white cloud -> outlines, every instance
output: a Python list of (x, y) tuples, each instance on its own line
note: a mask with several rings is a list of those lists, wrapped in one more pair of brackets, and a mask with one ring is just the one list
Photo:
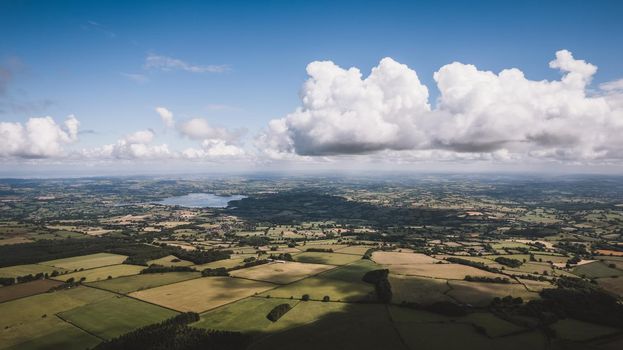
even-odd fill
[(164, 71), (169, 71), (180, 70), (195, 73), (222, 73), (230, 70), (229, 65), (197, 65), (191, 64), (179, 59), (155, 54), (149, 54), (146, 58), (144, 66), (147, 69), (158, 69)]
[(245, 155), (245, 151), (241, 148), (237, 146), (228, 144), (223, 140), (215, 139), (207, 139), (202, 142), (200, 149), (194, 148), (188, 148), (182, 152), (182, 157), (190, 159), (212, 158), (229, 157), (239, 157)]
[(154, 139), (154, 133), (150, 130), (141, 130), (127, 135), (120, 139), (115, 143), (92, 149), (86, 149), (81, 152), (81, 156), (88, 158), (95, 159), (163, 159), (176, 157), (176, 154), (170, 150), (166, 144), (154, 145), (151, 144)]
[(237, 130), (231, 131), (225, 128), (215, 127), (211, 126), (207, 120), (203, 118), (194, 118), (177, 123), (177, 129), (182, 135), (191, 139), (199, 140), (210, 139), (220, 139), (229, 142), (234, 142), (244, 134), (245, 130)]
[[(310, 77), (304, 85), (301, 94), (302, 106), (284, 118), (271, 121), (267, 129), (257, 137), (255, 143), (262, 153), (274, 158), (283, 158), (294, 152), (300, 155), (326, 155), (367, 154), (384, 150), (401, 151), (408, 158), (408, 153), (419, 152), (418, 156), (449, 157), (447, 152), (454, 153), (456, 158), (464, 158), (463, 154), (472, 154), (479, 158), (489, 158), (494, 160), (553, 159), (565, 161), (623, 159), (623, 139), (619, 137), (623, 129), (623, 99), (621, 94), (588, 95), (587, 89), (598, 67), (576, 58), (568, 51), (560, 50), (549, 66), (563, 73), (561, 80), (549, 81), (528, 80), (518, 68), (507, 69), (497, 73), (478, 70), (475, 66), (456, 62), (443, 66), (434, 75), (440, 94), (436, 108), (432, 109), (428, 102), (428, 90), (419, 80), (415, 71), (389, 58), (383, 59), (365, 79), (357, 68), (343, 69), (330, 62), (311, 62), (306, 69)], [(614, 91), (620, 83), (615, 82), (601, 86), (603, 90)]]
[(602, 90), (610, 92), (611, 91), (623, 91), (623, 79), (619, 79), (619, 80), (612, 81), (600, 84), (599, 87)]
[(78, 134), (79, 122), (72, 114), (65, 121), (63, 126), (59, 125), (50, 117), (31, 118), (23, 125), (22, 123), (0, 122), (0, 157), (35, 158), (44, 158), (57, 157), (64, 154), (64, 150), (63, 146), (75, 142)]
[(164, 107), (157, 107), (156, 106), (155, 111), (160, 115), (161, 119), (167, 128), (171, 128), (174, 126), (175, 122), (174, 123), (173, 113), (166, 108)]

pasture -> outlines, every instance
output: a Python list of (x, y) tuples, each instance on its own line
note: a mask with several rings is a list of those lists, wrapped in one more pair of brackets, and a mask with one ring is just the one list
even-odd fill
[(111, 298), (107, 298), (103, 300), (72, 309), (58, 314), (60, 318), (69, 322), (103, 339), (110, 339), (119, 336), (132, 330), (158, 322), (178, 314), (174, 311), (130, 298), (118, 296)]
[(132, 292), (156, 287), (201, 277), (200, 272), (166, 272), (168, 273), (146, 274), (142, 274), (117, 278), (90, 283), (88, 285), (98, 288), (109, 290), (117, 293), (126, 294)]
[(35, 264), (27, 264), (25, 265), (17, 265), (8, 267), (4, 267), (0, 268), (0, 277), (15, 277), (27, 275), (31, 274), (35, 275), (39, 273), (50, 273), (55, 270), (59, 272), (63, 272), (67, 270), (50, 266)]
[(538, 293), (530, 292), (522, 285), (517, 283), (513, 284), (485, 283), (461, 281), (448, 281), (451, 289), (447, 294), (460, 302), (469, 304), (480, 307), (483, 307), (488, 305), (494, 297), (504, 297), (509, 295), (513, 297), (521, 297), (525, 301), (538, 298)]
[[(71, 289), (50, 293), (44, 293), (28, 297), (0, 303), (0, 314), (4, 316), (0, 317), (0, 336), (2, 346), (7, 347), (27, 348), (18, 344), (27, 343), (33, 348), (37, 348), (41, 343), (46, 344), (56, 341), (63, 342), (63, 346), (58, 348), (76, 348), (76, 341), (84, 340), (84, 345), (93, 340), (88, 335), (60, 320), (54, 314), (65, 311), (91, 303), (114, 297), (113, 293), (86, 287), (77, 287)], [(46, 335), (52, 335), (54, 339), (46, 339)], [(70, 337), (66, 335), (75, 335), (76, 339)]]
[(277, 262), (275, 263), (270, 263), (243, 269), (237, 270), (230, 272), (231, 276), (280, 284), (287, 284), (299, 280), (308, 276), (315, 275), (324, 271), (331, 269), (336, 267), (330, 265), (298, 263), (299, 262), (287, 262), (281, 263)]
[(589, 278), (598, 278), (619, 276), (623, 276), (623, 271), (616, 268), (612, 268), (600, 261), (596, 261), (590, 263), (579, 265), (573, 268), (572, 273), (579, 276)]
[(73, 277), (75, 281), (79, 281), (83, 278), (85, 278), (84, 282), (93, 282), (108, 279), (109, 275), (112, 278), (123, 276), (127, 276), (139, 274), (141, 270), (145, 269), (145, 267), (136, 265), (121, 264), (117, 265), (107, 266), (80, 271), (54, 277), (55, 280), (65, 281)]
[(265, 317), (275, 306), (286, 303), (293, 307), (300, 302), (297, 300), (286, 300), (274, 298), (250, 297), (218, 308), (201, 315), (201, 320), (193, 324), (194, 327), (209, 329), (226, 330), (230, 330), (244, 332), (263, 332), (273, 323)]
[(372, 254), (372, 260), (378, 264), (385, 265), (393, 265), (416, 264), (431, 264), (441, 261), (432, 257), (423, 254), (415, 253), (387, 252), (381, 251), (377, 251)]
[(293, 256), (294, 260), (298, 262), (305, 263), (321, 264), (334, 265), (345, 265), (350, 263), (361, 259), (361, 257), (356, 255), (348, 254), (335, 253), (315, 252), (304, 252)]
[(463, 280), (466, 275), (474, 276), (495, 277), (504, 277), (504, 276), (479, 269), (469, 266), (457, 264), (416, 264), (414, 265), (392, 265), (388, 266), (391, 273), (399, 275), (415, 276), (435, 278), (448, 279)]
[(351, 254), (361, 256), (369, 249), (374, 247), (373, 246), (357, 245), (353, 245), (351, 246), (347, 246), (343, 248), (339, 249), (336, 250), (336, 252), (344, 254)]
[(584, 341), (620, 332), (620, 329), (581, 321), (570, 318), (566, 318), (558, 321), (551, 326), (559, 338), (575, 341)]
[(40, 264), (62, 268), (67, 270), (88, 269), (111, 265), (121, 264), (128, 256), (106, 253), (97, 253), (88, 255), (78, 256), (67, 258), (51, 260), (39, 263)]
[(270, 283), (227, 277), (204, 277), (134, 292), (130, 294), (130, 296), (179, 311), (186, 311), (203, 312), (217, 307), (267, 290), (275, 287), (275, 285)]
[(404, 301), (407, 302), (415, 302), (423, 304), (428, 304), (439, 301), (452, 301), (452, 299), (443, 294), (450, 290), (446, 280), (438, 279), (416, 277), (396, 275), (391, 275), (390, 273), (389, 280), (392, 288), (393, 296), (392, 302), (398, 304)]

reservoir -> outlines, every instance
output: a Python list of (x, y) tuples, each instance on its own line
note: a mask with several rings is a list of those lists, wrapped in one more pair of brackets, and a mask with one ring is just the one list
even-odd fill
[(203, 208), (207, 207), (214, 208), (223, 208), (227, 207), (228, 203), (233, 200), (239, 200), (248, 197), (243, 195), (228, 195), (224, 196), (207, 193), (192, 193), (182, 196), (169, 197), (153, 203), (157, 204), (175, 206), (179, 206), (191, 208)]

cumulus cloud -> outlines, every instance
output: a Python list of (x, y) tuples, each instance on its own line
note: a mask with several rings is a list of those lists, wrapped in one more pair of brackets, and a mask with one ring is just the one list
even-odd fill
[(561, 80), (537, 81), (527, 79), (521, 70), (514, 68), (504, 70), (498, 73), (480, 70), (473, 65), (454, 62), (442, 67), (433, 75), (440, 93), (435, 109), (430, 107), (427, 87), (421, 84), (415, 71), (389, 58), (384, 58), (365, 79), (357, 68), (343, 69), (331, 62), (311, 62), (306, 69), (309, 77), (301, 92), (301, 106), (284, 118), (271, 121), (267, 129), (255, 139), (255, 145), (271, 158), (281, 158), (290, 153), (311, 156), (324, 155), (369, 154), (383, 150), (416, 152), (437, 156), (442, 153), (433, 150), (461, 154), (488, 154), (494, 159), (545, 158), (568, 160), (620, 159), (623, 155), (623, 143), (619, 136), (623, 129), (623, 99), (620, 94), (611, 93), (619, 88), (619, 81), (602, 85), (601, 89), (610, 93), (591, 95), (587, 93), (589, 85), (598, 67), (583, 60), (575, 59), (570, 51), (560, 50), (548, 65), (562, 73)]
[(214, 139), (207, 139), (202, 142), (201, 148), (188, 148), (182, 152), (182, 157), (189, 159), (217, 158), (228, 157), (237, 157), (245, 155), (245, 151), (241, 148), (235, 145), (227, 144), (224, 140)]
[(64, 146), (77, 140), (79, 121), (71, 114), (64, 122), (62, 126), (58, 124), (50, 117), (31, 118), (24, 124), (17, 122), (0, 122), (0, 157), (33, 158), (47, 158), (60, 156), (64, 154)]
[(174, 126), (175, 122), (174, 123), (173, 113), (166, 108), (164, 107), (156, 107), (155, 110), (159, 115), (160, 116), (162, 121), (167, 128), (171, 128)]
[(182, 135), (191, 139), (199, 140), (212, 139), (219, 139), (230, 143), (234, 142), (242, 136), (245, 132), (245, 130), (236, 130), (232, 131), (225, 128), (215, 127), (209, 124), (209, 122), (204, 118), (194, 118), (177, 123), (177, 129)]
[(164, 71), (171, 71), (180, 70), (192, 73), (222, 73), (231, 69), (228, 65), (195, 65), (176, 58), (153, 54), (149, 54), (146, 58), (144, 68), (149, 69), (156, 69)]
[(128, 159), (132, 160), (149, 159), (159, 159), (172, 158), (176, 156), (169, 148), (166, 144), (151, 144), (154, 139), (155, 135), (152, 130), (140, 130), (124, 136), (115, 143), (92, 149), (84, 149), (81, 153), (82, 157), (96, 159)]

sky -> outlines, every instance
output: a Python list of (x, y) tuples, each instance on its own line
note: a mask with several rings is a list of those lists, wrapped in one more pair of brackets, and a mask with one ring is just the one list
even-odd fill
[(0, 6), (0, 175), (92, 174), (283, 170), (396, 170), (608, 172), (621, 173), (623, 166), (623, 65), (623, 1), (115, 1), (0, 1)]

